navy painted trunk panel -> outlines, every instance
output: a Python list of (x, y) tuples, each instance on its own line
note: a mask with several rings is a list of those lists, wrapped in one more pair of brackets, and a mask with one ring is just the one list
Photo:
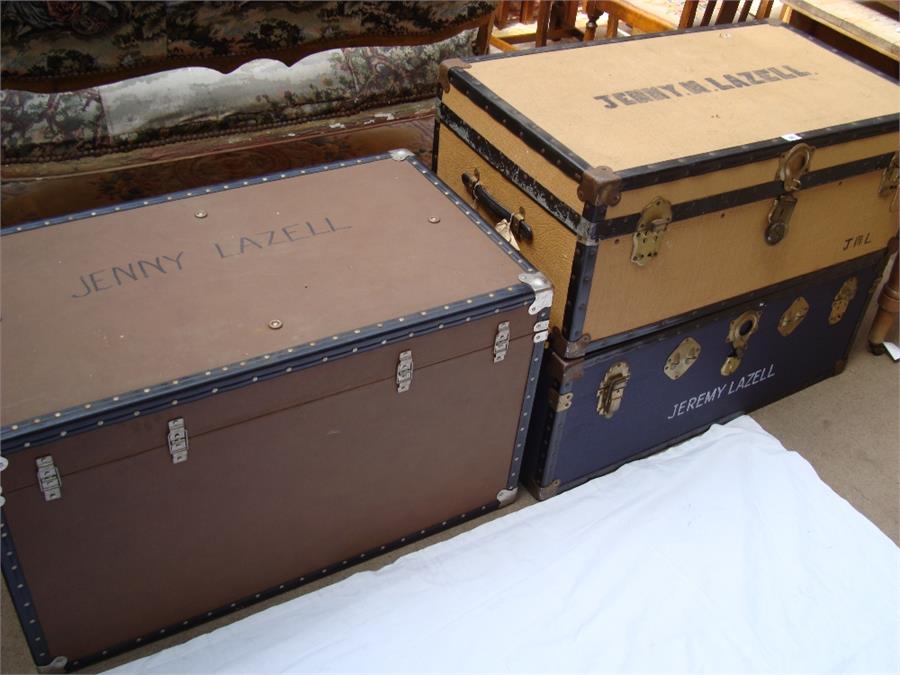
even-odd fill
[[(569, 362), (551, 354), (545, 361), (538, 401), (546, 401), (551, 389), (573, 394), (570, 408), (554, 413), (545, 404), (535, 416), (529, 439), (529, 457), (525, 468), (537, 488), (551, 486), (558, 480), (562, 490), (706, 429), (711, 424), (756, 409), (839, 372), (868, 303), (876, 276), (884, 265), (884, 257), (876, 254), (825, 270), (782, 290), (760, 296), (754, 301)], [(734, 348), (727, 340), (730, 323), (748, 309), (760, 309), (759, 330), (750, 337), (740, 364), (732, 375), (722, 376), (721, 367)], [(609, 419), (597, 413), (598, 390), (609, 367), (623, 360), (631, 371), (618, 411)], [(702, 345), (698, 359), (678, 380), (672, 381), (663, 371), (668, 356), (689, 335)], [(857, 277), (858, 289), (841, 320), (832, 326), (828, 320), (835, 294), (849, 277)], [(777, 329), (783, 313), (799, 295), (809, 303), (809, 313), (790, 335), (782, 336)]]

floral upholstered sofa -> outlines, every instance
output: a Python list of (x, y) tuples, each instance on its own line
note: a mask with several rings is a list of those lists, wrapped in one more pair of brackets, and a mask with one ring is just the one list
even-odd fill
[(430, 161), (438, 65), (443, 59), (485, 52), (495, 2), (480, 1), (454, 2), (2, 2), (0, 123), (2, 226), (238, 178), (406, 147)]

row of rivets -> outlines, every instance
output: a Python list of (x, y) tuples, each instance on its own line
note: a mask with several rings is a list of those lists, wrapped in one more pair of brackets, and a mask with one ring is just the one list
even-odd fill
[[(9, 428), (14, 431), (20, 429), (20, 424), (14, 424)], [(121, 400), (121, 396), (117, 395), (112, 397), (112, 402), (117, 402)], [(83, 408), (90, 408), (101, 401), (93, 403), (84, 404)], [(132, 416), (138, 416), (143, 413), (139, 409), (132, 412)], [(142, 393), (151, 393), (154, 388), (144, 388)], [(61, 412), (57, 412), (53, 414), (55, 418), (59, 418), (64, 414)], [(42, 418), (34, 418), (33, 423), (38, 424), (42, 422)], [(69, 432), (64, 430), (60, 432), (60, 437), (65, 437)], [(208, 377), (212, 376), (213, 371), (205, 371), (204, 375)], [(263, 360), (269, 360), (272, 356), (268, 354), (262, 356)], [(215, 394), (219, 392), (219, 388), (213, 388), (210, 393)], [(173, 399), (169, 405), (177, 405), (179, 400)], [(438, 325), (438, 330), (442, 330), (446, 327), (443, 323)], [(97, 420), (97, 426), (102, 426), (105, 422), (102, 420)], [(246, 366), (247, 362), (243, 361), (237, 365), (241, 367)], [(473, 304), (473, 299), (467, 299), (465, 304)], [(220, 369), (226, 372), (230, 369), (227, 365)], [(180, 380), (172, 380), (172, 385), (178, 385)], [(386, 345), (388, 341), (386, 339), (381, 341), (380, 345)], [(251, 382), (258, 382), (258, 377), (252, 377)], [(415, 332), (407, 334), (410, 338), (415, 337)], [(464, 322), (470, 322), (472, 317), (466, 317)], [(330, 359), (324, 356), (321, 362), (326, 362)], [(340, 336), (333, 336), (331, 340), (338, 340)], [(359, 349), (354, 347), (351, 353), (356, 353)], [(295, 348), (288, 348), (287, 352), (292, 353)], [(514, 287), (507, 287), (507, 291), (512, 292)], [(26, 442), (23, 447), (28, 448), (31, 444)], [(405, 318), (400, 316), (397, 320), (402, 322)], [(449, 310), (450, 305), (444, 305), (444, 309)], [(490, 293), (487, 297), (494, 297), (495, 293)], [(384, 323), (378, 323), (377, 327), (383, 327)], [(315, 346), (316, 342), (310, 342), (309, 346)], [(288, 368), (285, 372), (291, 372), (293, 368)], [(158, 386), (162, 388), (169, 386), (164, 384)], [(69, 413), (75, 408), (73, 408), (63, 412)], [(499, 309), (495, 309), (494, 314), (499, 313)], [(419, 314), (424, 314), (427, 312), (422, 312)], [(354, 333), (359, 333), (357, 329)]]

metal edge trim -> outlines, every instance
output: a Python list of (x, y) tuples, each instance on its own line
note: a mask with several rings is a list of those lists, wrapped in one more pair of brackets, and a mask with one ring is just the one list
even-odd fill
[(374, 547), (361, 553), (286, 581), (206, 612), (163, 627), (130, 640), (118, 643), (98, 652), (80, 656), (69, 661), (68, 669), (77, 669), (129, 650), (158, 640), (264, 601), (370, 559), (397, 549), (498, 509), (500, 505), (496, 499), (464, 513), (450, 517), (441, 522), (413, 532), (383, 545)]
[[(545, 491), (551, 490), (550, 497), (558, 493), (560, 481), (555, 477), (555, 472), (559, 459), (564, 438), (565, 424), (567, 418), (566, 409), (558, 412), (551, 408), (549, 412), (548, 421), (549, 430), (541, 444), (542, 458), (539, 458), (536, 473), (536, 484), (540, 491), (539, 497), (543, 500)], [(561, 374), (557, 380), (558, 384), (557, 391), (560, 397), (573, 392), (575, 378), (569, 377), (570, 369), (565, 367), (578, 360), (566, 360), (554, 355), (563, 366)]]
[(598, 247), (580, 240), (576, 242), (568, 291), (567, 292), (562, 325), (562, 335), (567, 341), (576, 342), (583, 336), (594, 271), (596, 266)]
[[(713, 195), (673, 205), (673, 223), (683, 220), (779, 196), (785, 192), (781, 181), (773, 181)], [(802, 189), (795, 194), (801, 194), (806, 190), (860, 175), (884, 169), (888, 166), (894, 153), (887, 153), (829, 167), (808, 173), (802, 179)], [(630, 234), (635, 232), (641, 213), (635, 213), (611, 218), (598, 226), (600, 240)]]
[[(524, 458), (526, 450), (526, 442), (533, 413), (536, 394), (543, 355), (545, 347), (545, 341), (534, 343), (531, 355), (531, 360), (526, 381), (514, 444), (513, 453), (507, 477), (506, 489), (512, 490), (516, 487), (524, 470)], [(534, 317), (535, 321), (546, 321), (549, 317), (549, 309), (544, 309)]]
[[(792, 142), (779, 138), (726, 148), (658, 163), (648, 164), (615, 171), (622, 178), (623, 191), (689, 177), (778, 156), (790, 147)], [(461, 92), (486, 111), (496, 120), (516, 133), (531, 147), (544, 154), (549, 152), (560, 168), (565, 164), (572, 178), (580, 182), (581, 173), (592, 168), (588, 163), (476, 80), (472, 73), (451, 71), (451, 80)], [(466, 58), (468, 63), (523, 56), (555, 50), (599, 47), (618, 42), (667, 37), (689, 33), (737, 29), (766, 24), (784, 28), (839, 56), (891, 81), (885, 74), (844, 54), (789, 25), (761, 20), (723, 26), (706, 26), (604, 40), (598, 43), (576, 43), (476, 57)], [(893, 114), (821, 129), (797, 132), (803, 139), (815, 141), (818, 148), (892, 131), (897, 125), (897, 115)], [(893, 127), (883, 128), (892, 121)]]
[[(622, 191), (630, 190), (697, 176), (778, 157), (792, 147), (797, 142), (778, 137), (749, 144), (718, 149), (705, 153), (681, 157), (671, 160), (622, 169), (616, 172), (622, 179)], [(794, 135), (819, 148), (884, 134), (898, 130), (897, 114), (860, 120), (836, 126), (798, 132)]]
[(557, 198), (553, 192), (542, 185), (486, 139), (469, 126), (450, 109), (443, 104), (437, 108), (436, 119), (447, 127), (458, 138), (481, 158), (534, 201), (550, 215), (571, 231), (578, 235), (582, 219), (577, 212)]
[(306, 175), (310, 175), (332, 170), (394, 158), (389, 152), (361, 158), (329, 163), (305, 168), (276, 172), (238, 180), (169, 193), (144, 199), (134, 200), (115, 205), (107, 206), (25, 223), (0, 229), (0, 236), (7, 236), (36, 229), (99, 216), (210, 194)]
[[(551, 351), (546, 356), (541, 371), (535, 407), (542, 406), (543, 413), (534, 415), (527, 442), (525, 470), (522, 481), (538, 499), (544, 499), (556, 493), (554, 483), (559, 483), (551, 478), (557, 462), (566, 419), (566, 409), (558, 411), (551, 405), (549, 398), (551, 390), (562, 396), (572, 392), (572, 380), (566, 378), (567, 371), (565, 365), (570, 362), (563, 359)], [(555, 372), (561, 366), (562, 373)]]
[[(434, 117), (433, 133), (432, 152), (432, 161), (430, 169), (431, 172), (436, 175), (438, 169), (437, 165), (438, 159), (439, 141), (440, 121), (436, 113)], [(438, 105), (440, 105), (439, 101), (441, 97), (438, 97)]]
[[(375, 348), (420, 334), (444, 329), (515, 307), (526, 297), (529, 305), (535, 293), (530, 286), (517, 281), (506, 287), (401, 317), (395, 317), (373, 324), (262, 355), (184, 376), (170, 382), (160, 383), (60, 410), (47, 412), (33, 419), (19, 421), (0, 427), (0, 438), (6, 455), (108, 424), (120, 423), (146, 413), (156, 412), (261, 381), (320, 363)], [(410, 164), (449, 199), (466, 217), (526, 272), (532, 273), (536, 270), (449, 187), (411, 154), (400, 159)], [(378, 160), (392, 159), (392, 154), (375, 155)], [(67, 216), (50, 223), (69, 222)], [(356, 163), (336, 163), (338, 168)]]
[(449, 73), (449, 81), (465, 96), (481, 108), (502, 125), (518, 136), (530, 147), (576, 181), (580, 182), (582, 174), (592, 168), (586, 161), (489, 89), (467, 71), (453, 68)]
[(204, 371), (168, 382), (127, 392), (93, 402), (71, 407), (45, 416), (8, 425), (0, 430), (4, 455), (9, 455), (65, 437), (179, 406), (214, 395), (227, 392), (360, 352), (365, 352), (414, 337), (454, 327), (521, 306), (523, 296), (527, 307), (532, 303), (533, 292), (527, 284), (517, 283), (512, 286), (424, 312), (430, 316), (426, 324), (419, 314), (393, 319), (347, 333)]
[(5, 506), (0, 511), (0, 536), (2, 543), (2, 571), (28, 646), (35, 664), (40, 667), (49, 666), (54, 660), (38, 617), (13, 541), (12, 533), (5, 516)]
[[(887, 249), (880, 250), (840, 263), (802, 275), (738, 296), (733, 297), (711, 305), (624, 333), (596, 340), (589, 345), (585, 356), (587, 368), (591, 360), (620, 354), (645, 344), (687, 332), (705, 324), (711, 316), (727, 309), (737, 310), (755, 305), (759, 300), (786, 293), (797, 286), (813, 281), (834, 278), (866, 268), (880, 260)], [(603, 349), (602, 355), (597, 353)]]
[(535, 268), (516, 250), (497, 233), (494, 228), (483, 219), (476, 210), (469, 206), (457, 193), (413, 155), (404, 160), (414, 167), (435, 187), (456, 206), (459, 211), (472, 222), (513, 260), (523, 271), (531, 273), (536, 272)]

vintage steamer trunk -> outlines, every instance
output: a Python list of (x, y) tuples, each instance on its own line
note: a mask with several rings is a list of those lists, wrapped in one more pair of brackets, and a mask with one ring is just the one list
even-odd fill
[(746, 294), (884, 249), (897, 228), (896, 211), (898, 85), (784, 25), (761, 23), (640, 36), (633, 39), (444, 62), (435, 167), (439, 176), (495, 222), (502, 217), (525, 256), (559, 288), (551, 313), (551, 343), (557, 353), (570, 359), (725, 307)]
[(9, 465), (3, 475), (2, 568), (35, 660), (41, 666), (81, 668), (86, 663), (278, 593), (506, 503), (515, 496), (552, 293), (546, 281), (407, 151), (384, 156), (253, 179), (16, 228), (2, 237), (2, 442)]
[(846, 358), (869, 300), (880, 279), (888, 256), (879, 251), (769, 290), (757, 298), (716, 313), (575, 359), (564, 359), (552, 353), (544, 361), (529, 440), (523, 479), (543, 499), (705, 430), (711, 423), (728, 419), (771, 402), (843, 370)]

